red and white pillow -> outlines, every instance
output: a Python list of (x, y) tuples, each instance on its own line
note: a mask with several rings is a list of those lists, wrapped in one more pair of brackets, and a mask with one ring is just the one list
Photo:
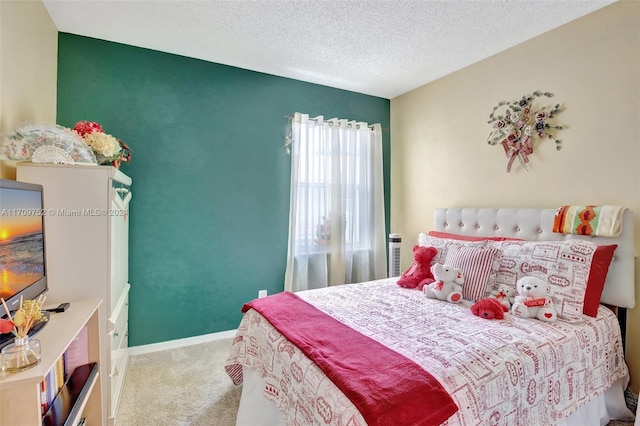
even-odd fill
[(485, 247), (489, 241), (484, 240), (478, 241), (469, 241), (447, 238), (435, 237), (425, 233), (419, 233), (418, 244), (421, 246), (430, 246), (436, 248), (438, 252), (431, 262), (431, 266), (436, 263), (446, 264), (446, 259), (449, 249), (454, 246), (475, 247)]
[(419, 236), (419, 245), (435, 247), (438, 252), (431, 262), (432, 265), (436, 263), (446, 264), (458, 269), (463, 273), (465, 280), (463, 287), (463, 298), (474, 302), (488, 295), (488, 281), (496, 254), (498, 250), (492, 247), (487, 248), (488, 240), (471, 238), (458, 239), (456, 234), (438, 233), (433, 231), (428, 234), (422, 232)]
[(552, 287), (552, 298), (559, 318), (569, 321), (577, 321), (581, 319), (593, 257), (596, 252), (597, 245), (585, 240), (572, 239), (561, 241), (514, 241), (492, 242), (492, 246), (500, 250), (501, 254), (498, 267), (493, 269), (489, 282), (492, 290), (496, 290), (499, 285), (515, 286), (517, 281), (524, 276), (535, 276), (544, 280)]
[[(463, 287), (463, 295), (465, 299), (474, 301), (487, 296), (501, 284), (516, 286), (513, 277), (532, 275), (548, 280), (548, 275), (540, 271), (518, 272), (513, 270), (516, 263), (512, 257), (521, 257), (526, 260), (526, 252), (520, 256), (514, 253), (507, 259), (502, 259), (503, 247), (510, 247), (511, 253), (518, 246), (513, 243), (521, 242), (524, 251), (530, 251), (532, 244), (547, 244), (554, 247), (558, 246), (571, 247), (571, 243), (578, 241), (596, 250), (588, 256), (590, 263), (584, 265), (587, 272), (586, 285), (581, 281), (574, 287), (573, 282), (568, 286), (555, 286), (550, 282), (554, 290), (559, 289), (561, 295), (556, 299), (568, 304), (562, 318), (573, 320), (579, 319), (578, 307), (582, 305), (582, 313), (596, 318), (608, 270), (617, 244), (597, 246), (585, 240), (541, 241), (536, 242), (507, 237), (485, 237), (467, 236), (437, 231), (419, 234), (419, 245), (432, 246), (439, 250), (431, 264), (438, 263), (448, 264), (463, 271), (467, 281)], [(493, 256), (491, 271), (487, 274), (487, 264), (492, 252), (481, 250), (484, 248), (497, 249)], [(486, 289), (482, 291), (482, 282), (486, 279)], [(457, 248), (448, 259), (448, 255), (453, 247)], [(557, 267), (564, 268), (562, 261)], [(571, 297), (566, 297), (566, 293), (570, 293)], [(521, 267), (526, 271), (526, 264)], [(568, 309), (570, 303), (574, 308)]]
[(449, 249), (444, 263), (460, 270), (464, 276), (464, 283), (462, 287), (463, 298), (468, 300), (475, 301), (479, 300), (488, 296), (489, 292), (488, 281), (494, 267), (494, 260), (499, 249), (493, 247), (479, 247), (455, 245), (451, 245)]
[(593, 317), (597, 317), (597, 313), (605, 283), (606, 278), (617, 244), (605, 245), (598, 246), (592, 260), (591, 268), (588, 279), (584, 302), (583, 313)]
[(448, 239), (452, 239), (462, 241), (523, 241), (522, 239), (516, 238), (506, 237), (490, 236), (486, 237), (478, 236), (470, 236), (450, 233), (438, 231), (429, 231), (428, 236)]

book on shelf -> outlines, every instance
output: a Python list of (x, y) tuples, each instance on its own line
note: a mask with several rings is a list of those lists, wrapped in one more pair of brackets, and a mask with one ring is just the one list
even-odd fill
[(47, 404), (50, 408), (51, 403), (56, 396), (58, 392), (56, 386), (55, 369), (52, 369), (47, 376), (45, 380), (46, 385), (47, 399)]
[(87, 364), (89, 361), (89, 356), (88, 331), (87, 326), (84, 326), (68, 347), (66, 354), (66, 360), (67, 372), (69, 375), (73, 373), (74, 369), (78, 366)]
[(56, 361), (55, 368), (55, 372), (56, 392), (58, 392), (62, 387), (67, 378), (66, 369), (65, 362), (66, 364), (66, 352)]
[(49, 407), (49, 403), (46, 388), (46, 380), (40, 383), (41, 411), (42, 415), (44, 415), (47, 411)]

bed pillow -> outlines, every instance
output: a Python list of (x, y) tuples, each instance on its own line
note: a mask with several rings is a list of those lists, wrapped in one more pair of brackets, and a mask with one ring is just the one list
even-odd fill
[(483, 241), (487, 240), (492, 241), (523, 241), (522, 239), (507, 237), (491, 237), (469, 236), (463, 235), (444, 232), (438, 231), (430, 231), (428, 234), (429, 236), (443, 238), (459, 240), (464, 241)]
[(456, 239), (443, 238), (431, 236), (426, 233), (419, 233), (418, 244), (421, 246), (430, 246), (436, 248), (438, 252), (431, 262), (431, 265), (438, 263), (445, 264), (448, 251), (452, 246), (461, 246), (482, 247), (486, 246), (487, 242), (486, 240), (478, 241), (464, 241)]
[(583, 309), (583, 313), (596, 318), (609, 267), (613, 257), (614, 252), (617, 247), (617, 243), (612, 245), (606, 245), (598, 246), (593, 256), (591, 267), (589, 274), (585, 296)]
[(579, 321), (582, 317), (588, 279), (590, 274), (592, 260), (597, 248), (597, 244), (584, 240), (570, 239), (562, 241), (513, 241), (491, 242), (491, 246), (498, 248), (500, 252), (500, 261), (496, 262), (497, 268), (493, 270), (489, 280), (490, 290), (496, 290), (499, 285), (503, 284), (514, 286), (521, 277), (530, 275), (545, 280), (552, 288), (552, 296), (559, 319), (569, 321)]
[(463, 273), (464, 279), (464, 283), (462, 289), (463, 298), (474, 302), (488, 296), (489, 292), (488, 285), (488, 280), (494, 266), (494, 260), (497, 253), (498, 249), (494, 247), (480, 247), (452, 245), (449, 249), (444, 263), (458, 269)]

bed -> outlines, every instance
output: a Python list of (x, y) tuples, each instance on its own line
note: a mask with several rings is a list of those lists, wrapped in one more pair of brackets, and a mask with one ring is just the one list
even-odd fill
[[(630, 379), (624, 359), (624, 309), (635, 305), (633, 213), (625, 210), (620, 236), (610, 237), (569, 235), (552, 232), (556, 209), (491, 209), (453, 208), (436, 210), (433, 234), (420, 234), (419, 243), (438, 247), (440, 256), (433, 260), (444, 263), (448, 248), (470, 247), (470, 251), (495, 250), (502, 255), (492, 258), (487, 286), (487, 292), (522, 275), (539, 274), (562, 286), (557, 304), (559, 320), (552, 323), (507, 314), (505, 320), (486, 320), (470, 314), (471, 299), (455, 304), (426, 298), (421, 291), (399, 287), (394, 278), (317, 290), (269, 296), (246, 305), (225, 369), (234, 383), (244, 385), (236, 424), (241, 425), (329, 424), (333, 425), (414, 424), (474, 425), (479, 424), (511, 425), (521, 424), (602, 425), (613, 419), (633, 419), (633, 414), (626, 408), (623, 393)], [(614, 247), (613, 258), (602, 276), (603, 287), (591, 315), (584, 315), (582, 300), (594, 274), (588, 270), (596, 261), (589, 248)], [(544, 261), (553, 252), (570, 261), (554, 271)], [(534, 263), (521, 253), (538, 255)], [(608, 307), (619, 307), (619, 317)], [(524, 257), (514, 261), (513, 253)]]

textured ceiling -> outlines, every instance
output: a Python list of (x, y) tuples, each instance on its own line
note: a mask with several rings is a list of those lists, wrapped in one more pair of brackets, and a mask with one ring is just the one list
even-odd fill
[(130, 0), (42, 0), (59, 31), (137, 46), (372, 95), (390, 99), (610, 4), (616, 0), (420, 0), (354, 1), (248, 0), (152, 1)]

